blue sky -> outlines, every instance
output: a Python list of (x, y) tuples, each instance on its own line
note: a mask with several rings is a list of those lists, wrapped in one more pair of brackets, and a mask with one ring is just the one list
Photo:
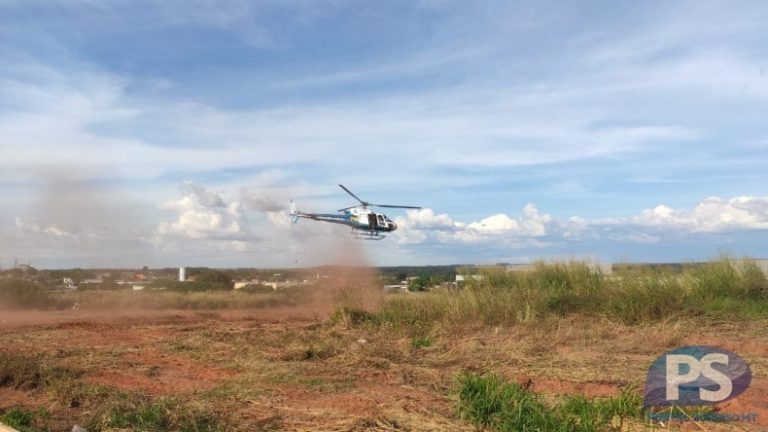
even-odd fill
[[(167, 0), (41, 1), (0, 0), (0, 194), (0, 267), (10, 266), (14, 256), (42, 267), (171, 265), (284, 266), (326, 264), (352, 251), (379, 265), (493, 262), (561, 258), (593, 258), (611, 261), (682, 261), (712, 258), (722, 253), (768, 257), (768, 121), (768, 7), (755, 2), (599, 2), (315, 1)], [(288, 197), (309, 211), (325, 211), (351, 204), (338, 182), (371, 201), (423, 205), (423, 212), (389, 211), (402, 228), (383, 242), (360, 244), (345, 242), (346, 230), (309, 223), (290, 226), (285, 214)]]

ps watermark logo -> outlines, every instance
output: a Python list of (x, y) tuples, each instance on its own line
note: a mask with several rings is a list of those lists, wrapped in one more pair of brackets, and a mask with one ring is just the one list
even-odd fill
[[(644, 392), (644, 405), (648, 408), (670, 406), (698, 406), (718, 404), (734, 398), (743, 393), (751, 383), (752, 374), (748, 363), (735, 353), (719, 348), (703, 346), (687, 346), (668, 351), (656, 359), (649, 369)], [(701, 420), (717, 420), (715, 417)], [(744, 414), (752, 417), (757, 414)]]

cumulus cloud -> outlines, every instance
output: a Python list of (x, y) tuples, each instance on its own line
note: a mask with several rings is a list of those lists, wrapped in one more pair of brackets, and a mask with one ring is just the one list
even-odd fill
[[(553, 241), (578, 241), (586, 239), (601, 239), (647, 244), (661, 243), (666, 235), (713, 233), (740, 230), (768, 230), (768, 197), (739, 196), (729, 199), (714, 197), (706, 198), (690, 211), (682, 210), (663, 205), (641, 211), (638, 215), (621, 218), (588, 219), (578, 216), (562, 219), (540, 212), (534, 203), (528, 203), (516, 219), (502, 212), (468, 223), (456, 221), (447, 214), (435, 215), (432, 209), (407, 212), (406, 217), (397, 219), (399, 227), (398, 243), (407, 244), (428, 242), (447, 243), (462, 243), (495, 242), (502, 244), (522, 243), (530, 245), (548, 246)], [(548, 241), (531, 242), (542, 238)]]
[(447, 229), (460, 228), (464, 226), (464, 224), (455, 221), (446, 214), (435, 214), (433, 209), (429, 208), (424, 209), (414, 210), (407, 210), (405, 219), (397, 219), (410, 228), (417, 229)]
[(44, 235), (56, 237), (73, 237), (76, 235), (56, 226), (51, 225), (47, 226), (41, 226), (40, 224), (18, 217), (14, 219), (16, 227), (21, 231), (25, 233), (37, 235)]
[(705, 199), (689, 212), (677, 210), (665, 205), (660, 205), (652, 209), (646, 209), (638, 216), (630, 220), (640, 225), (659, 227), (672, 227), (697, 232), (716, 232), (732, 230), (745, 230), (768, 229), (768, 197), (739, 196), (727, 200), (717, 197), (710, 197)]
[(511, 239), (540, 237), (547, 234), (548, 226), (553, 222), (553, 218), (547, 214), (541, 214), (533, 203), (529, 203), (523, 208), (522, 215), (516, 219), (503, 213), (496, 214), (479, 220), (468, 223), (456, 221), (446, 214), (435, 214), (433, 210), (428, 208), (416, 211), (408, 211), (405, 218), (395, 219), (400, 227), (398, 239), (399, 243), (417, 243), (426, 241), (430, 239), (440, 242), (448, 242), (471, 243), (496, 240), (507, 241)]
[(204, 239), (237, 240), (248, 236), (248, 230), (243, 226), (244, 218), (240, 202), (234, 201), (227, 204), (217, 191), (188, 182), (182, 186), (183, 198), (169, 201), (162, 205), (162, 208), (175, 212), (177, 216), (174, 222), (162, 222), (158, 225), (157, 234), (161, 236), (175, 236), (190, 239)]
[(527, 236), (536, 237), (546, 235), (547, 231), (547, 224), (553, 220), (548, 214), (540, 214), (536, 206), (529, 202), (523, 209), (523, 216), (518, 220), (512, 218), (504, 214), (497, 214), (481, 220), (467, 225), (467, 231), (471, 231), (480, 234), (504, 234), (520, 236)]

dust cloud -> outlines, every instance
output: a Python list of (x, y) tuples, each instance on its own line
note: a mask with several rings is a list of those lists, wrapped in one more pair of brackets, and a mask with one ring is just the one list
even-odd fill
[(340, 308), (353, 309), (372, 313), (378, 311), (381, 307), (383, 299), (383, 293), (378, 281), (378, 272), (368, 262), (362, 241), (345, 237), (330, 240), (326, 248), (319, 248), (315, 251), (318, 261), (325, 259), (327, 264), (308, 272), (306, 278), (319, 278), (312, 289), (310, 300), (307, 306), (313, 307), (320, 314), (327, 316)]
[[(261, 303), (249, 298), (238, 304), (241, 293), (219, 293), (215, 295), (231, 294), (232, 298), (211, 300), (212, 305), (219, 301), (226, 306), (185, 308), (188, 297), (205, 294), (165, 292), (157, 296), (152, 293), (134, 293), (126, 290), (98, 292), (54, 293), (52, 302), (64, 299), (70, 303), (26, 308), (0, 303), (0, 328), (17, 326), (54, 324), (82, 321), (106, 323), (124, 320), (160, 322), (178, 319), (255, 319), (259, 320), (326, 319), (341, 308), (375, 312), (381, 308), (383, 297), (376, 270), (371, 266), (366, 255), (366, 242), (353, 239), (346, 228), (308, 221), (297, 229), (276, 232), (274, 240), (288, 245), (296, 259), (286, 257), (286, 264), (313, 265), (303, 276), (311, 282), (289, 294), (266, 294), (275, 298)], [(147, 251), (147, 244), (138, 240), (148, 229), (135, 221), (141, 219), (115, 187), (100, 187), (84, 177), (75, 177), (59, 172), (49, 172), (41, 177), (38, 196), (27, 212), (17, 220), (18, 229), (26, 234), (25, 241), (35, 243), (38, 250), (64, 250), (70, 256), (89, 262), (103, 260), (105, 268), (117, 268), (122, 264), (114, 257), (123, 256), (126, 248), (136, 247), (136, 254), (151, 262), (153, 252)], [(266, 214), (285, 211), (285, 207), (269, 193), (251, 191), (246, 204), (252, 211)], [(128, 239), (132, 239), (141, 246), (133, 245)], [(111, 254), (115, 250), (120, 250), (120, 254)]]
[(21, 255), (33, 264), (42, 260), (45, 267), (58, 267), (51, 257), (68, 256), (68, 262), (79, 262), (106, 267), (120, 267), (125, 264), (132, 265), (134, 261), (150, 259), (154, 253), (150, 245), (143, 240), (152, 229), (146, 219), (145, 210), (131, 199), (119, 185), (95, 181), (98, 173), (69, 168), (51, 169), (38, 173), (32, 200), (29, 207), (15, 218), (17, 237), (14, 253)]

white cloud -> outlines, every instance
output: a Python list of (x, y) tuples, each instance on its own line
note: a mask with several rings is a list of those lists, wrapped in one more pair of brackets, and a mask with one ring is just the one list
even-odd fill
[[(766, 150), (763, 113), (768, 89), (760, 35), (765, 23), (762, 7), (668, 5), (651, 8), (625, 6), (611, 11), (617, 19), (608, 25), (597, 16), (583, 16), (581, 8), (530, 8), (515, 4), (460, 7), (449, 5), (428, 14), (429, 22), (409, 20), (409, 27), (426, 29), (431, 38), (400, 40), (385, 31), (388, 48), (361, 56), (329, 55), (326, 62), (305, 55), (318, 36), (344, 37), (327, 26), (293, 33), (294, 25), (277, 34), (275, 23), (311, 22), (343, 10), (365, 11), (354, 18), (403, 19), (401, 15), (387, 17), (376, 7), (356, 8), (345, 2), (269, 1), (255, 4), (240, 0), (149, 1), (138, 4), (121, 1), (33, 4), (29, 20), (10, 20), (2, 26), (0, 53), (0, 185), (21, 195), (39, 170), (53, 168), (66, 174), (85, 170), (88, 179), (134, 181), (148, 193), (143, 202), (161, 202), (178, 177), (215, 179), (215, 190), (187, 183), (182, 198), (167, 202), (164, 222), (152, 213), (138, 232), (163, 241), (197, 240), (201, 256), (212, 250), (250, 251), (253, 237), (274, 241), (274, 249), (290, 249), (282, 241), (333, 236), (323, 223), (290, 230), (283, 203), (299, 188), (312, 204), (327, 203), (326, 187), (342, 175), (362, 183), (425, 195), (438, 189), (454, 192), (457, 201), (471, 203), (473, 195), (461, 186), (483, 186), (490, 198), (470, 207), (483, 216), (464, 222), (430, 209), (405, 214), (394, 237), (401, 243), (480, 243), (484, 246), (540, 245), (553, 241), (583, 242), (601, 238), (647, 244), (665, 242), (669, 232), (691, 234), (766, 229), (766, 198), (748, 196), (729, 199), (711, 198), (688, 210), (674, 206), (684, 195), (710, 193), (703, 181), (696, 191), (669, 191), (667, 203), (631, 216), (610, 219), (553, 217), (529, 203), (518, 216), (493, 207), (518, 174), (504, 168), (534, 165), (540, 177), (519, 186), (539, 204), (542, 196), (618, 195), (610, 183), (622, 177), (661, 174), (712, 180), (708, 166), (733, 179), (716, 190), (755, 194), (762, 179)], [(202, 28), (229, 33), (259, 48), (296, 48), (282, 64), (260, 63), (255, 68), (226, 58), (204, 74), (186, 74), (189, 64), (180, 61), (201, 46), (181, 40), (169, 58), (141, 53), (114, 63), (82, 41), (115, 34), (152, 34), (162, 39)], [(32, 237), (71, 244), (73, 239), (103, 237), (133, 224), (130, 217), (112, 223), (113, 206), (93, 217), (88, 203), (68, 200), (59, 208), (85, 208), (72, 216), (46, 208), (28, 215), (17, 199), (6, 199), (7, 229)], [(238, 190), (253, 184), (250, 172), (271, 170), (285, 174), (278, 189), (243, 192), (236, 200), (224, 199), (218, 189)], [(360, 33), (361, 42), (374, 48), (387, 24), (379, 21), (371, 33)], [(630, 191), (613, 205), (625, 206), (638, 196), (655, 192), (647, 189)], [(540, 179), (585, 186), (553, 194), (553, 187)], [(138, 43), (132, 37), (101, 40), (120, 52), (120, 43)], [(24, 14), (26, 2), (0, 1)], [(741, 159), (753, 164), (746, 171), (732, 161)], [(118, 237), (137, 239), (133, 227)], [(573, 215), (584, 211), (581, 203), (575, 201)], [(226, 52), (242, 53), (234, 42)], [(539, 49), (529, 52), (531, 39)], [(45, 25), (52, 14), (56, 25)]]
[(430, 239), (440, 242), (474, 243), (492, 241), (510, 242), (522, 238), (532, 238), (546, 236), (549, 224), (554, 221), (550, 215), (540, 213), (534, 204), (528, 203), (523, 209), (522, 215), (518, 220), (503, 213), (493, 215), (474, 222), (466, 223), (456, 221), (446, 214), (435, 215), (432, 209), (413, 210), (406, 212), (406, 218), (398, 218), (398, 242), (403, 243), (420, 243)]
[(497, 214), (483, 219), (479, 221), (470, 223), (467, 227), (467, 230), (474, 231), (479, 233), (498, 234), (511, 231), (520, 231), (520, 224), (515, 220), (509, 217), (505, 214)]
[(407, 210), (405, 219), (397, 219), (410, 228), (419, 229), (447, 229), (460, 228), (464, 226), (464, 224), (455, 221), (446, 214), (435, 214), (432, 208), (425, 208), (427, 209), (411, 210)]
[[(466, 243), (493, 242), (503, 245), (525, 244), (540, 246), (550, 246), (552, 241), (575, 241), (601, 239), (626, 241), (643, 244), (661, 243), (666, 235), (690, 235), (739, 230), (768, 230), (768, 197), (739, 196), (728, 200), (716, 197), (706, 198), (691, 211), (677, 210), (663, 204), (644, 210), (639, 215), (622, 218), (598, 219), (591, 220), (576, 216), (565, 219), (555, 218), (546, 213), (541, 213), (533, 203), (527, 203), (518, 219), (503, 213), (496, 214), (467, 224), (455, 221), (447, 214), (435, 215), (432, 209), (408, 212), (407, 217), (396, 219), (401, 228), (397, 233), (398, 243), (405, 244), (430, 242), (443, 243)], [(534, 242), (537, 238), (545, 238), (549, 241)]]
[(40, 224), (26, 220), (20, 217), (15, 218), (15, 225), (21, 232), (38, 235), (44, 235), (56, 237), (75, 237), (75, 234), (69, 232), (64, 230), (59, 227), (51, 225), (49, 226), (41, 226)]
[(663, 228), (667, 227), (697, 232), (718, 232), (732, 230), (751, 230), (768, 229), (768, 197), (739, 196), (727, 200), (717, 197), (710, 197), (701, 202), (691, 212), (679, 211), (665, 205), (660, 205), (652, 209), (646, 209), (638, 216), (629, 221), (645, 226)]
[(156, 233), (160, 236), (176, 236), (189, 239), (235, 240), (245, 238), (250, 234), (243, 225), (244, 215), (240, 207), (240, 203), (236, 201), (226, 204), (219, 194), (211, 189), (187, 182), (183, 185), (182, 192), (186, 195), (179, 199), (167, 202), (162, 207), (175, 212), (178, 216), (174, 222), (160, 222)]

